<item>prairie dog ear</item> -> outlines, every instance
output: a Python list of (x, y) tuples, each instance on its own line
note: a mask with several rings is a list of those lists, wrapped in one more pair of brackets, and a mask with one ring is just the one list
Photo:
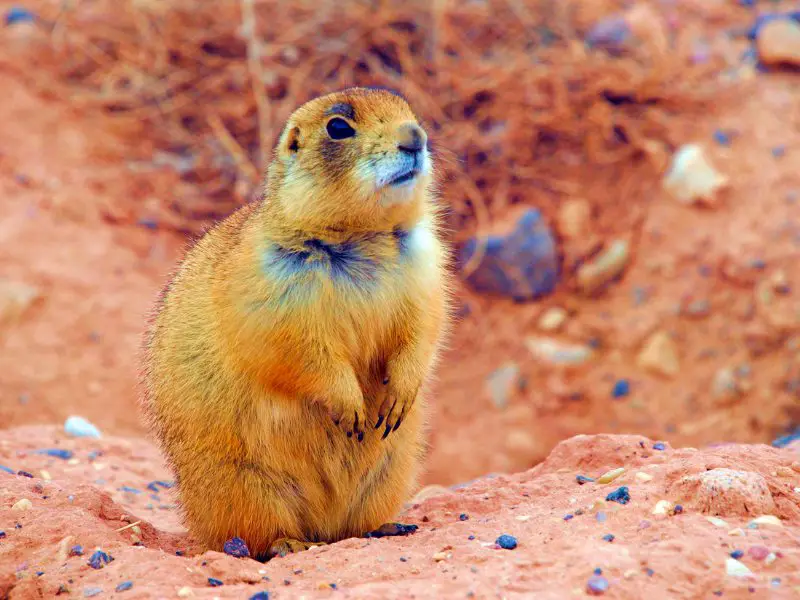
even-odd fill
[(291, 157), (297, 154), (303, 146), (303, 140), (301, 134), (300, 128), (296, 126), (287, 128), (284, 134), (283, 139), (281, 142), (281, 149), (284, 154)]

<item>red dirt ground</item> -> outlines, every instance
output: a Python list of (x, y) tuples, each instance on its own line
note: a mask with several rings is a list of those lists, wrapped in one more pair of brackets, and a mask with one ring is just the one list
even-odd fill
[[(580, 436), (560, 443), (543, 463), (519, 475), (484, 478), (465, 486), (423, 490), (401, 515), (401, 520), (419, 525), (419, 532), (405, 539), (352, 539), (263, 564), (214, 552), (201, 553), (182, 529), (169, 491), (153, 495), (145, 486), (168, 476), (153, 446), (140, 439), (110, 437), (100, 441), (72, 440), (51, 427), (21, 427), (2, 440), (0, 463), (30, 472), (33, 478), (0, 473), (0, 528), (7, 536), (0, 540), (0, 596), (12, 599), (51, 598), (63, 584), (74, 598), (100, 588), (106, 598), (124, 580), (134, 585), (119, 598), (244, 598), (267, 589), (273, 598), (531, 598), (562, 598), (586, 595), (587, 583), (598, 567), (608, 582), (608, 598), (711, 598), (722, 592), (724, 598), (794, 598), (800, 590), (800, 449), (729, 445), (710, 450), (676, 449), (653, 450), (654, 442), (640, 436)], [(626, 471), (614, 482), (577, 484), (576, 475), (597, 476), (621, 466)], [(745, 554), (740, 560), (752, 573), (743, 577), (726, 574), (726, 560), (738, 549)], [(114, 561), (95, 571), (86, 562), (97, 547), (114, 556)], [(680, 514), (652, 514), (660, 500), (682, 504)], [(630, 502), (624, 505), (603, 499), (623, 485), (629, 489)], [(43, 447), (73, 451), (69, 461), (34, 453)], [(513, 550), (498, 549), (494, 543), (502, 533), (516, 537), (519, 546)], [(753, 520), (765, 514), (780, 518), (780, 524), (751, 525)], [(25, 498), (32, 503), (28, 511), (10, 508)], [(69, 556), (68, 550), (78, 544), (85, 550), (83, 556)], [(224, 582), (222, 587), (209, 587), (209, 576)], [(697, 477), (709, 482), (704, 486), (693, 482)]]
[[(79, 598), (89, 586), (109, 591), (124, 578), (135, 582), (127, 597), (176, 597), (176, 590), (189, 585), (197, 597), (237, 597), (257, 591), (259, 581), (277, 597), (333, 597), (335, 592), (319, 588), (333, 582), (349, 597), (495, 597), (516, 598), (537, 590), (543, 599), (582, 595), (593, 569), (600, 567), (610, 583), (608, 597), (709, 597), (721, 589), (726, 597), (790, 597), (800, 586), (797, 451), (736, 444), (709, 450), (652, 451), (652, 440), (701, 448), (716, 442), (764, 443), (800, 420), (800, 94), (796, 72), (753, 73), (757, 84), (732, 105), (676, 123), (672, 137), (684, 143), (699, 142), (731, 184), (713, 207), (686, 206), (669, 197), (655, 181), (635, 208), (624, 205), (625, 192), (600, 169), (575, 169), (576, 176), (594, 184), (584, 199), (591, 208), (586, 236), (608, 244), (621, 235), (613, 216), (641, 210), (641, 229), (623, 233), (633, 246), (624, 276), (599, 297), (585, 298), (567, 285), (542, 302), (519, 305), (458, 290), (464, 307), (432, 394), (431, 445), (424, 482), (448, 486), (492, 473), (517, 474), (482, 480), (409, 509), (403, 518), (425, 526), (410, 540), (354, 540), (264, 566), (214, 554), (174, 557), (175, 549), (193, 550), (166, 493), (148, 510), (148, 494), (118, 493), (121, 484), (141, 489), (152, 479), (169, 478), (155, 450), (145, 439), (136, 406), (137, 353), (145, 316), (186, 241), (177, 234), (105, 223), (99, 212), (135, 192), (127, 164), (98, 161), (94, 148), (108, 139), (103, 117), (76, 113), (65, 99), (44, 99), (0, 68), (0, 337), (0, 464), (34, 473), (34, 479), (0, 473), (0, 589), (15, 598), (49, 597), (64, 583)], [(757, 498), (787, 523), (779, 530), (747, 529), (758, 509), (724, 506), (717, 513), (729, 523), (721, 529), (700, 514), (707, 502), (687, 492), (679, 478), (719, 467), (760, 473), (774, 503)], [(596, 347), (594, 360), (578, 366), (554, 365), (535, 357), (525, 343), (532, 335)], [(636, 359), (647, 339), (665, 332), (672, 339), (680, 368), (676, 375), (659, 375), (641, 367)], [(83, 559), (57, 559), (58, 543), (68, 534), (88, 550), (100, 545), (117, 559), (102, 571), (91, 571)], [(777, 557), (770, 567), (745, 555), (743, 562), (756, 574), (752, 580), (725, 577), (725, 560), (730, 551), (766, 545)], [(607, 507), (608, 520), (601, 526), (592, 510), (565, 522), (563, 517), (603, 496), (618, 485), (630, 485), (631, 504)], [(75, 414), (89, 418), (107, 435), (101, 442), (67, 440), (58, 432), (65, 417)], [(509, 362), (520, 369), (503, 408), (493, 403), (486, 377)], [(575, 474), (596, 475), (623, 464), (629, 471), (611, 486), (576, 485)], [(7, 281), (34, 287), (41, 297), (16, 315)], [(74, 448), (79, 463), (73, 464), (25, 452), (53, 446)], [(649, 513), (659, 499), (685, 502), (685, 513), (660, 520)], [(542, 331), (541, 316), (556, 306), (568, 313), (558, 331)], [(145, 549), (132, 546), (123, 513), (139, 520)], [(503, 532), (519, 537), (516, 551), (495, 550), (490, 543)], [(33, 502), (33, 510), (19, 514), (9, 508), (24, 496)], [(624, 378), (631, 393), (615, 400), (611, 391)], [(225, 588), (203, 589), (208, 576), (224, 579)], [(600, 432), (644, 437), (601, 437), (567, 438)], [(649, 484), (635, 479), (636, 470), (654, 474)], [(730, 144), (716, 143), (714, 132), (727, 132)], [(96, 448), (104, 454), (90, 462), (86, 453)], [(608, 532), (618, 537), (610, 544), (599, 539)], [(567, 258), (579, 251), (566, 242)], [(537, 205), (535, 190), (525, 204)], [(40, 480), (44, 468), (53, 481)], [(558, 234), (564, 228), (552, 214)]]

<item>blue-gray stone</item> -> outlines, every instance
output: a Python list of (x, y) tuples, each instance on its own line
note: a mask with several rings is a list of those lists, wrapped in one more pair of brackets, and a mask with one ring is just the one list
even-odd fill
[[(520, 217), (513, 230), (504, 234), (492, 234), (485, 241), (485, 252), (477, 268), (465, 278), (467, 283), (478, 292), (506, 296), (518, 301), (532, 300), (553, 292), (559, 279), (559, 262), (555, 240), (550, 229), (537, 209), (528, 209)], [(466, 242), (460, 251), (459, 262), (463, 268), (479, 247), (479, 240), (473, 237)]]

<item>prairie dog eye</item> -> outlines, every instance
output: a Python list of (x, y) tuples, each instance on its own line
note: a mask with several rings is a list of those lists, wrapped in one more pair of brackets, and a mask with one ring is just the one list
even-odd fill
[(336, 117), (327, 122), (326, 130), (331, 139), (335, 140), (339, 140), (355, 136), (356, 132), (344, 119)]

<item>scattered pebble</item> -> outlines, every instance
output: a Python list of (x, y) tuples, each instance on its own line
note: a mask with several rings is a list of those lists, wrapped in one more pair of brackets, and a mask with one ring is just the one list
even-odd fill
[(760, 61), (768, 65), (787, 65), (800, 66), (800, 24), (792, 18), (776, 18), (764, 24), (759, 29), (756, 42)]
[(551, 307), (545, 311), (538, 321), (538, 328), (543, 331), (548, 332), (553, 332), (559, 330), (567, 320), (568, 314), (563, 308), (557, 307)]
[(719, 527), (727, 527), (729, 526), (727, 522), (720, 518), (711, 516), (707, 516), (706, 519), (713, 525)]
[(676, 514), (682, 514), (684, 511), (684, 509), (682, 505), (678, 504), (676, 504), (673, 509), (673, 513)]
[(674, 507), (673, 503), (667, 500), (659, 500), (656, 504), (653, 510), (651, 511), (653, 515), (661, 516), (665, 516), (669, 515), (673, 513)]
[(563, 517), (564, 522), (565, 521), (573, 520), (574, 516), (573, 514), (568, 514)]
[(245, 541), (238, 537), (235, 537), (225, 542), (223, 547), (224, 553), (237, 558), (245, 558), (251, 556)]
[(130, 590), (133, 586), (133, 582), (129, 581), (124, 581), (117, 585), (115, 589), (116, 592), (122, 592)]
[(16, 474), (16, 471), (8, 467), (1, 465), (0, 466), (0, 471), (2, 471), (12, 475)]
[(189, 587), (187, 586), (183, 586), (185, 587), (180, 588), (177, 593), (178, 597), (183, 598), (185, 598), (193, 596), (194, 594), (193, 590)]
[(626, 379), (621, 379), (616, 381), (612, 389), (611, 396), (616, 399), (628, 396), (630, 393), (630, 382)]
[(625, 471), (625, 467), (620, 467), (606, 472), (597, 479), (597, 483), (601, 484), (605, 484), (610, 483), (620, 477)]
[(218, 587), (223, 585), (223, 582), (220, 580), (215, 578), (209, 577), (207, 580), (210, 587)]
[(580, 291), (586, 295), (592, 295), (600, 291), (616, 278), (621, 275), (628, 263), (630, 257), (628, 241), (622, 240), (615, 240), (603, 251), (593, 259), (581, 265), (577, 273), (577, 280)]
[(459, 516), (459, 520), (462, 521), (466, 521), (470, 518), (469, 517), (466, 513), (461, 513)]
[(583, 475), (576, 475), (576, 480), (579, 485), (583, 485), (587, 483), (590, 483), (595, 481), (594, 479)]
[(34, 477), (33, 474), (30, 473), (26, 471), (20, 470), (17, 473), (17, 475), (28, 478), (32, 478)]
[(606, 500), (616, 502), (624, 505), (630, 502), (629, 488), (625, 486), (622, 486), (607, 495)]
[(766, 547), (762, 545), (755, 545), (748, 548), (747, 553), (748, 557), (754, 560), (759, 561), (765, 560), (768, 555), (770, 554), (770, 550)]
[(643, 472), (637, 472), (635, 476), (636, 480), (641, 483), (646, 483), (653, 480), (653, 476), (647, 473)]
[(783, 528), (783, 524), (779, 518), (775, 516), (771, 515), (762, 515), (751, 521), (750, 524), (754, 525), (758, 528), (773, 529), (779, 529)]
[(442, 551), (435, 553), (432, 557), (434, 561), (439, 562), (443, 561), (447, 559), (447, 553), (443, 551)]
[(704, 203), (714, 205), (719, 191), (728, 185), (728, 178), (717, 170), (706, 155), (703, 148), (695, 144), (688, 144), (679, 148), (673, 156), (671, 166), (663, 181), (663, 187), (672, 197), (681, 202), (687, 204)]
[(518, 544), (517, 540), (514, 536), (503, 534), (498, 537), (495, 543), (502, 549), (512, 550), (516, 548)]
[(478, 292), (509, 297), (517, 301), (532, 300), (553, 292), (560, 277), (559, 256), (553, 234), (539, 210), (527, 209), (512, 227), (503, 232), (490, 235), (483, 242), (474, 237), (469, 239), (461, 248), (458, 262), (464, 268), (481, 248), (485, 249), (476, 267), (465, 277), (467, 283)]
[(64, 460), (68, 460), (73, 458), (73, 452), (69, 450), (55, 448), (57, 449), (45, 449), (37, 451), (37, 453)]
[(101, 438), (100, 430), (85, 418), (78, 416), (71, 416), (66, 419), (64, 427), (65, 433), (74, 437), (97, 438), (97, 439)]
[(96, 550), (91, 556), (88, 561), (89, 566), (95, 569), (100, 569), (114, 560), (113, 556), (101, 550)]
[(612, 534), (607, 534), (603, 536), (602, 539), (607, 542), (612, 542), (615, 540), (615, 536)]
[(33, 506), (31, 501), (27, 498), (23, 498), (18, 501), (12, 506), (12, 510), (19, 511), (24, 511), (32, 509)]
[(665, 331), (657, 331), (649, 337), (643, 346), (637, 358), (637, 363), (639, 367), (653, 373), (667, 377), (675, 377), (680, 371), (680, 365), (676, 346), (671, 336)]
[(76, 556), (81, 556), (85, 553), (81, 545), (75, 545), (70, 548), (69, 553), (69, 557)]
[(41, 298), (40, 291), (36, 288), (23, 283), (2, 278), (0, 278), (0, 325), (17, 321), (35, 302)]
[(658, 451), (662, 451), (666, 450), (666, 445), (662, 442), (657, 442), (653, 444), (653, 449)]
[(268, 592), (266, 591), (260, 591), (255, 594), (251, 596), (250, 596), (248, 600), (269, 600), (270, 597)]
[(587, 592), (591, 595), (603, 595), (609, 588), (609, 584), (608, 580), (604, 577), (600, 575), (594, 575), (590, 577), (587, 583)]
[(542, 360), (551, 364), (566, 366), (572, 366), (584, 364), (593, 357), (593, 353), (592, 349), (585, 345), (565, 343), (559, 340), (543, 337), (532, 337), (526, 338), (525, 343), (528, 349), (533, 355)]
[(744, 556), (744, 552), (741, 550), (735, 550), (730, 553), (731, 558), (738, 560)]
[(509, 362), (494, 371), (487, 376), (486, 383), (493, 404), (499, 409), (504, 409), (508, 404), (510, 396), (519, 381), (520, 368), (515, 362)]
[(729, 576), (738, 577), (748, 577), (753, 575), (752, 571), (745, 565), (741, 562), (733, 558), (726, 558), (726, 572)]
[(100, 595), (104, 591), (100, 588), (96, 587), (89, 587), (84, 589), (84, 594), (83, 592), (84, 597), (92, 597)]

